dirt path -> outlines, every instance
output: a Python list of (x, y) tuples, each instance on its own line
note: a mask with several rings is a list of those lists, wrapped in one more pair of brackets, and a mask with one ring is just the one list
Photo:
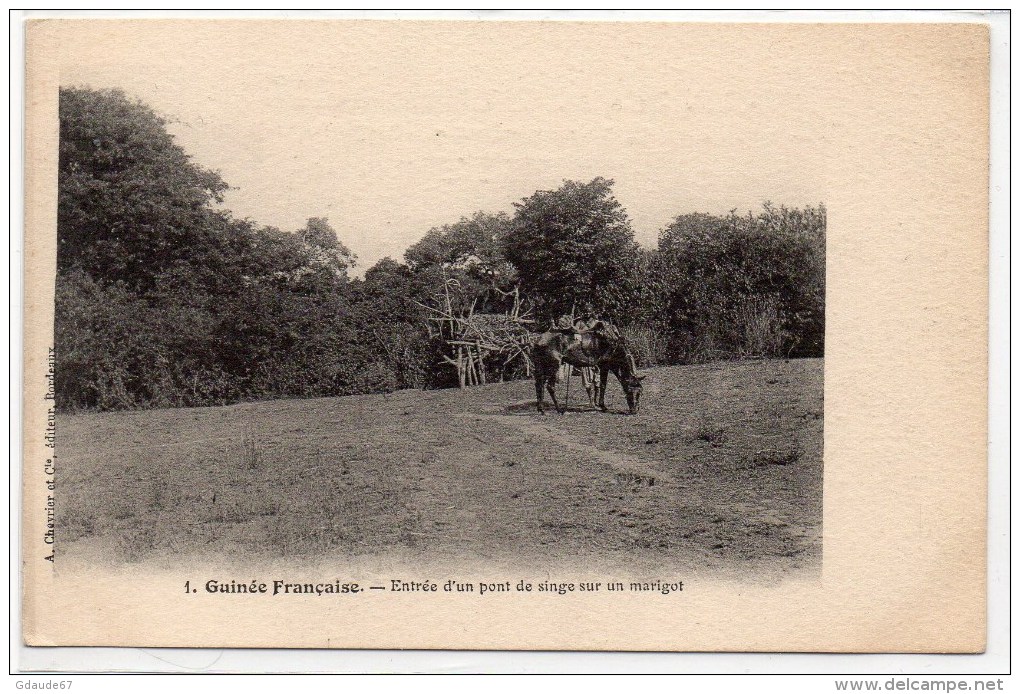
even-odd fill
[(580, 459), (589, 459), (614, 470), (618, 478), (632, 483), (652, 486), (672, 481), (669, 474), (655, 468), (647, 461), (626, 453), (603, 450), (581, 440), (574, 439), (564, 432), (544, 423), (544, 421), (510, 415), (484, 414), (486, 415), (460, 415), (461, 418), (482, 421), (486, 419), (497, 422), (512, 430), (514, 428), (539, 439), (544, 439), (554, 448), (575, 453)]

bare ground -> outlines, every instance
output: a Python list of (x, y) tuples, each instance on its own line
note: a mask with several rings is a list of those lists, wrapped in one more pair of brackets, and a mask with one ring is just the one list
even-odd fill
[(610, 379), (610, 414), (591, 410), (576, 378), (571, 382), (570, 411), (563, 415), (535, 412), (533, 384), (523, 380), (460, 391), (403, 391), (389, 395), (266, 402), (225, 407), (59, 416), (58, 423), (58, 552), (65, 557), (96, 557), (113, 564), (205, 558), (302, 561), (325, 557), (388, 556), (446, 558), (506, 563), (563, 560), (657, 570), (665, 566), (744, 574), (814, 571), (820, 567), (822, 504), (822, 360), (723, 363), (649, 370), (640, 415), (629, 417), (619, 385)]

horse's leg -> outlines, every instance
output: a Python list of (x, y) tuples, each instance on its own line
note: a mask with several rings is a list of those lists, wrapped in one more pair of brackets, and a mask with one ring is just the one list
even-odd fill
[(633, 396), (625, 382), (625, 381), (618, 368), (613, 368), (612, 370), (619, 382), (623, 391), (628, 407), (629, 414), (635, 414), (634, 407), (634, 401)]
[(554, 406), (557, 412), (563, 413), (559, 406), (555, 391), (556, 379), (550, 379), (547, 383), (547, 389), (548, 391)]
[(617, 379), (620, 384), (623, 391), (626, 396), (627, 393), (627, 388), (624, 384), (624, 382), (621, 376), (618, 368), (611, 368), (612, 373)]
[(536, 369), (535, 380), (535, 386), (537, 401), (537, 408), (539, 413), (544, 414), (544, 407), (543, 403), (544, 391), (544, 377), (540, 376), (538, 371)]
[(609, 371), (607, 367), (601, 366), (599, 368), (598, 405), (599, 409), (604, 412), (608, 410), (604, 402)]

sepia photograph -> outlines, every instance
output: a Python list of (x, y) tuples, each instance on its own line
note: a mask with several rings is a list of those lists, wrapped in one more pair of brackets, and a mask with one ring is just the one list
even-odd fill
[[(970, 27), (618, 22), (93, 20), (30, 21), (27, 31), (27, 244), (41, 273), (30, 298), (41, 315), (25, 376), (40, 392), (25, 482), (36, 503), (26, 514), (26, 639), (37, 645), (818, 650), (947, 648), (931, 625), (905, 630), (901, 622), (826, 633), (826, 624), (932, 592), (897, 578), (903, 545), (917, 563), (974, 582), (952, 589), (960, 626), (948, 648), (980, 649), (983, 587), (972, 573), (985, 529), (967, 519), (936, 538), (927, 507), (897, 494), (917, 473), (916, 421), (888, 417), (889, 407), (908, 407), (886, 387), (895, 369), (912, 383), (936, 383), (916, 360), (932, 328), (896, 317), (932, 304), (944, 315), (980, 308), (985, 220), (970, 214), (986, 192), (943, 200), (942, 237), (928, 255), (924, 219), (888, 212), (907, 200), (945, 190), (902, 175), (927, 166), (934, 136), (944, 180), (981, 182), (981, 99), (987, 91), (987, 35)], [(952, 486), (979, 516), (981, 422), (920, 408), (916, 415), (957, 433), (956, 472), (927, 483)], [(959, 249), (956, 286), (915, 287), (948, 248)], [(959, 397), (980, 402), (983, 383), (968, 379)], [(332, 622), (328, 630), (294, 626), (310, 615)], [(980, 343), (982, 326), (975, 324), (958, 348)], [(256, 624), (286, 611), (278, 631)], [(527, 614), (508, 632), (490, 626)], [(930, 133), (910, 120), (925, 111)]]
[[(88, 74), (61, 87), (54, 382), (62, 497), (54, 520), (60, 553), (109, 562), (177, 561), (184, 555), (302, 558), (382, 553), (460, 558), (609, 560), (661, 573), (664, 564), (757, 574), (817, 567), (821, 554), (825, 211), (811, 168), (795, 168), (784, 178), (732, 174), (734, 164), (673, 136), (638, 141), (611, 86), (582, 82), (596, 94), (575, 99), (556, 92), (493, 95), (489, 79), (444, 80), (442, 66), (384, 81), (403, 97), (380, 130), (346, 90), (348, 78), (330, 49), (295, 109), (274, 109), (290, 92), (264, 90), (241, 113), (226, 92), (211, 93), (183, 73), (170, 96), (166, 85), (116, 85)], [(600, 124), (617, 143), (593, 158), (589, 131), (568, 139), (581, 117)], [(560, 145), (549, 155), (543, 131), (557, 108)], [(449, 98), (465, 103), (446, 120), (422, 115)], [(194, 151), (212, 144), (216, 171)], [(749, 162), (767, 156), (768, 143), (742, 155)], [(229, 171), (259, 186), (230, 187)], [(373, 151), (357, 169), (350, 150)], [(198, 104), (185, 115), (166, 112), (176, 104)], [(700, 171), (697, 196), (690, 193), (690, 170)], [(525, 101), (534, 117), (508, 115)], [(673, 102), (654, 117), (678, 118)], [(303, 133), (283, 140), (256, 134)]]

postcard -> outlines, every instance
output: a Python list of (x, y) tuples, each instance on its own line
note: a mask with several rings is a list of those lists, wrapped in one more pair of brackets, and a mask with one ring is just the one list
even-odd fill
[(76, 646), (674, 651), (981, 652), (986, 644), (989, 32), (981, 23), (905, 24), (325, 19), (42, 19), (27, 21), (22, 603), (26, 644)]

